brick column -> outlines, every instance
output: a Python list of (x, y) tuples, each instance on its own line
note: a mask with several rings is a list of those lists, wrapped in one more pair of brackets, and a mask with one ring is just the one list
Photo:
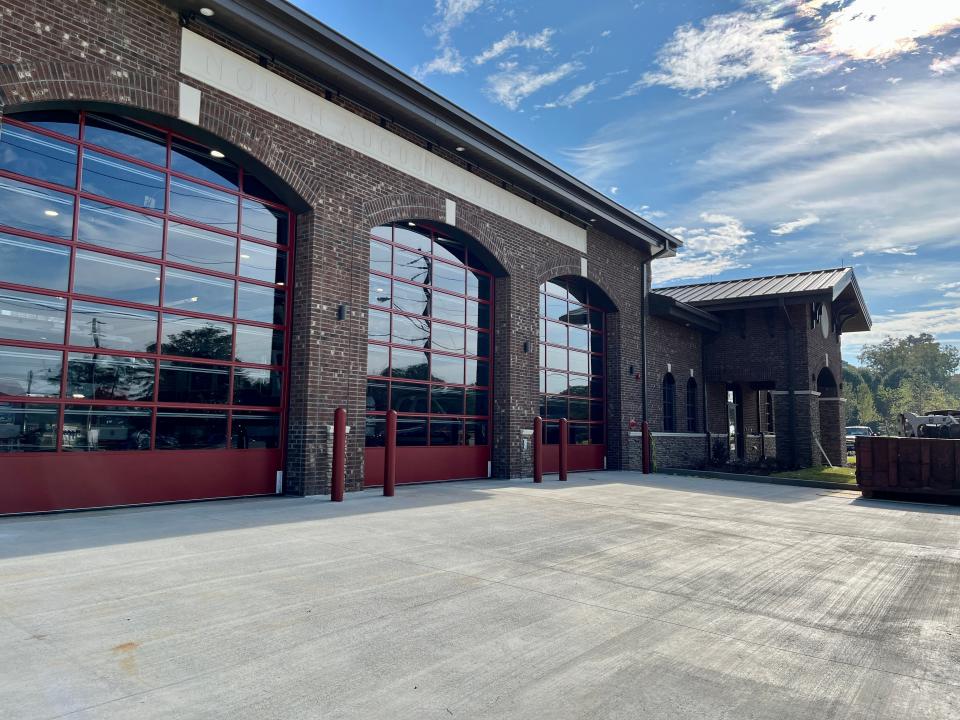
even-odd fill
[(529, 458), (523, 457), (521, 429), (533, 429), (533, 422), (538, 410), (538, 365), (539, 359), (538, 286), (515, 277), (498, 277), (495, 282), (494, 355), (494, 396), (492, 426), (492, 476), (500, 478), (522, 477), (529, 473)]
[(820, 397), (819, 402), (820, 424), (820, 441), (831, 462), (836, 466), (845, 466), (847, 457), (845, 434), (845, 398), (828, 398)]
[(793, 438), (790, 434), (790, 396), (788, 391), (772, 391), (776, 432), (776, 457), (782, 464), (789, 464), (791, 460), (791, 444), (794, 449), (794, 464), (799, 467), (812, 467), (824, 464), (822, 455), (816, 445), (820, 435), (820, 394), (814, 391), (805, 390), (794, 392), (794, 411)]

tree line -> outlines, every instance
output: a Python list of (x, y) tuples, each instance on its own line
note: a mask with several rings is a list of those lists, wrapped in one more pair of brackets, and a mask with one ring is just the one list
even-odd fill
[(888, 337), (878, 343), (865, 345), (858, 356), (859, 366), (843, 362), (843, 378), (847, 425), (867, 425), (882, 434), (899, 434), (898, 416), (903, 412), (925, 413), (933, 410), (960, 409), (960, 349), (940, 343), (929, 332), (900, 338)]

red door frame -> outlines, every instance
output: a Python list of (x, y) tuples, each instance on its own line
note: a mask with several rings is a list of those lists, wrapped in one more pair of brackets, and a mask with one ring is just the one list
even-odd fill
[[(0, 284), (3, 289), (65, 299), (64, 335), (60, 343), (26, 341), (0, 338), (0, 345), (61, 351), (62, 372), (60, 394), (57, 398), (5, 396), (3, 401), (19, 405), (50, 405), (59, 408), (54, 452), (0, 452), (0, 514), (276, 493), (276, 471), (284, 469), (289, 395), (295, 214), (278, 202), (245, 192), (243, 168), (237, 162), (237, 191), (172, 169), (173, 141), (179, 140), (198, 145), (193, 139), (148, 122), (130, 121), (163, 134), (167, 145), (164, 167), (85, 141), (86, 111), (79, 111), (76, 138), (6, 116), (3, 125), (17, 127), (76, 147), (76, 181), (72, 188), (0, 169), (0, 177), (47, 189), (73, 198), (72, 236), (67, 240), (0, 224), (0, 232), (70, 249), (68, 290), (52, 290), (8, 282)], [(71, 452), (63, 450), (64, 414), (68, 405), (103, 407), (148, 407), (151, 411), (151, 450)], [(152, 359), (154, 363), (154, 395), (150, 401), (67, 398), (69, 357), (73, 353)], [(103, 349), (69, 344), (74, 300), (150, 312), (156, 317), (156, 352)], [(152, 265), (160, 276), (156, 306), (72, 292), (78, 249)], [(78, 240), (80, 204), (82, 199), (156, 218), (163, 228), (160, 259)], [(95, 195), (82, 189), (83, 148), (164, 175), (165, 206), (162, 212)], [(215, 410), (225, 413), (226, 448), (170, 450), (155, 450), (157, 412), (166, 408)], [(161, 360), (228, 367), (228, 402), (223, 404), (161, 402), (158, 398)], [(217, 360), (163, 354), (162, 347), (164, 313), (231, 324), (231, 360)], [(233, 314), (229, 317), (166, 307), (162, 304), (167, 267), (233, 281)], [(234, 273), (229, 273), (167, 260), (167, 233), (171, 222), (231, 237), (236, 241)], [(171, 180), (181, 179), (237, 198), (237, 231), (233, 233), (170, 213)], [(280, 417), (278, 448), (230, 450), (233, 412), (262, 412)], [(280, 406), (251, 406), (234, 404), (234, 369), (242, 367), (281, 373)], [(281, 365), (247, 363), (236, 361), (237, 326), (283, 331), (284, 358)], [(282, 325), (238, 318), (240, 282), (284, 292), (284, 320)], [(286, 275), (283, 283), (273, 283), (239, 275), (242, 241), (286, 252)], [(247, 198), (287, 214), (287, 241), (285, 245), (242, 234), (243, 201)]]

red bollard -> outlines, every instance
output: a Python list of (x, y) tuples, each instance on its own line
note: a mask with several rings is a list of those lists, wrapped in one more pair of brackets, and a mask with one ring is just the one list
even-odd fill
[(559, 481), (567, 481), (568, 463), (568, 450), (569, 440), (568, 421), (565, 417), (560, 420), (560, 435), (559, 458)]
[(651, 470), (651, 439), (649, 425), (645, 419), (641, 424), (642, 434), (642, 470), (643, 474), (650, 474)]
[(395, 495), (396, 473), (396, 448), (397, 414), (396, 410), (391, 410), (387, 413), (386, 424), (386, 428), (384, 474), (383, 495), (387, 497), (392, 497)]
[(541, 417), (537, 416), (534, 421), (533, 444), (533, 483), (542, 483), (543, 479), (543, 460), (542, 455), (543, 433), (543, 421)]
[(345, 482), (346, 429), (346, 410), (342, 407), (338, 407), (334, 415), (334, 436), (332, 466), (331, 493), (331, 500), (335, 502), (342, 502), (344, 498)]

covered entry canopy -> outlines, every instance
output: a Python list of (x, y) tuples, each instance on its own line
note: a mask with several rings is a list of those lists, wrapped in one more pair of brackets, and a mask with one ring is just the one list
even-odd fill
[(833, 304), (833, 317), (838, 332), (851, 332), (868, 331), (873, 324), (852, 267), (841, 268), (669, 287), (656, 289), (656, 293), (702, 310), (730, 310), (767, 306), (783, 300), (787, 302), (828, 302)]

